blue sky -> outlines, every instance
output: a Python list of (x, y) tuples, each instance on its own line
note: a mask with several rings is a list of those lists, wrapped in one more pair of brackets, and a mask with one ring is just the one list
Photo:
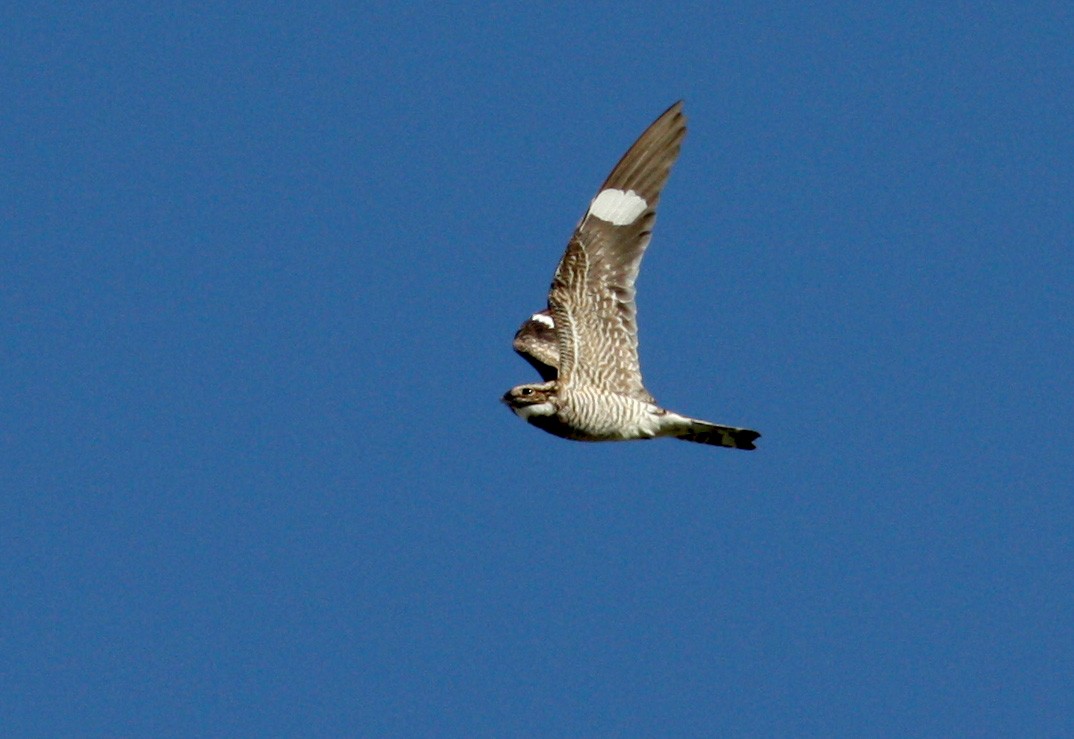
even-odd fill
[[(0, 198), (0, 723), (8, 735), (952, 735), (1057, 735), (1074, 733), (1074, 453), (1074, 144), (1074, 12), (1068, 3), (679, 3), (505, 4), (112, 2), (3, 9), (0, 50)], [(516, 324), (540, 306), (569, 233), (612, 165), (650, 121), (681, 97), (691, 125), (638, 283), (642, 365), (652, 394), (674, 410), (762, 431), (758, 452), (742, 453), (670, 441), (599, 445), (565, 442), (524, 425), (497, 401), (506, 388), (536, 377), (509, 349)]]

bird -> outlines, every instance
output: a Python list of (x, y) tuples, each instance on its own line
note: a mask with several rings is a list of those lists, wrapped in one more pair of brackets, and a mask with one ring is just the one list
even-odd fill
[(501, 397), (504, 404), (528, 423), (555, 436), (578, 441), (623, 441), (667, 437), (732, 449), (753, 450), (758, 431), (723, 425), (686, 416), (660, 407), (644, 385), (639, 363), (635, 283), (643, 256), (650, 242), (659, 197), (679, 153), (687, 129), (682, 100), (677, 102), (657, 118), (627, 151), (604, 182), (575, 229), (553, 276), (546, 307), (525, 320), (514, 337), (513, 348), (536, 369), (544, 382), (514, 386)]

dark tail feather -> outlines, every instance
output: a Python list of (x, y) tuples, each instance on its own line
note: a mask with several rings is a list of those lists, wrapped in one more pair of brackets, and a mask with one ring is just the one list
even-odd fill
[(754, 440), (761, 436), (755, 430), (724, 426), (696, 420), (691, 423), (689, 428), (675, 435), (676, 438), (697, 443), (746, 450), (755, 450)]

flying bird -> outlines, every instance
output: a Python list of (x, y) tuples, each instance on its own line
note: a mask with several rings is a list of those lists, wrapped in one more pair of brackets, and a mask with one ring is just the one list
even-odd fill
[(650, 241), (659, 198), (687, 130), (680, 100), (663, 113), (634, 143), (608, 176), (575, 230), (554, 275), (548, 297), (548, 308), (533, 314), (515, 334), (513, 348), (537, 370), (544, 382), (513, 387), (501, 398), (513, 412), (536, 427), (562, 438), (586, 441), (611, 441), (671, 437), (715, 446), (751, 450), (760, 433), (749, 429), (726, 426), (681, 415), (659, 406), (643, 384), (638, 355), (635, 286), (641, 260)]

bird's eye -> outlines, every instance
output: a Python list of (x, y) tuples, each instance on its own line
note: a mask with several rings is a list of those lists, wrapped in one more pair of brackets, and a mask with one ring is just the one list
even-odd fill
[(532, 388), (522, 388), (520, 392), (521, 392), (521, 395), (525, 396), (529, 396), (533, 394), (533, 392)]

